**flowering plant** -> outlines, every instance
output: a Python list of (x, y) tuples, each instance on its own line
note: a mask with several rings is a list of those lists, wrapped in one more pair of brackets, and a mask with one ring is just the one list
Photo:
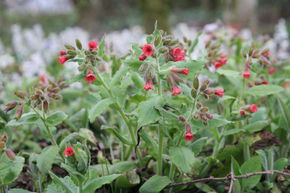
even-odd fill
[[(192, 60), (191, 55), (200, 39), (180, 41), (161, 30), (155, 29), (153, 33), (147, 36), (146, 45), (133, 44), (129, 53), (119, 58), (109, 51), (104, 40), (100, 42), (90, 41), (86, 49), (77, 39), (75, 45), (65, 45), (65, 50), (61, 51), (57, 61), (65, 67), (72, 62), (77, 62), (79, 74), (65, 81), (61, 80), (51, 81), (42, 76), (33, 88), (23, 91), (15, 91), (18, 100), (9, 102), (1, 114), (4, 131), (1, 140), (1, 168), (11, 168), (1, 174), (0, 185), (6, 187), (15, 180), (20, 173), (27, 158), (32, 177), (37, 182), (33, 189), (42, 192), (80, 192), (89, 193), (101, 188), (103, 192), (120, 192), (124, 189), (141, 193), (166, 191), (170, 192), (200, 190), (204, 191), (229, 192), (265, 191), (274, 187), (283, 190), (290, 180), (269, 175), (275, 172), (286, 176), (290, 174), (282, 171), (288, 165), (289, 137), (290, 113), (282, 96), (290, 92), (277, 84), (279, 80), (271, 78), (283, 69), (274, 68), (273, 58), (267, 49), (263, 49), (261, 45), (244, 45), (242, 39), (233, 36), (229, 44), (216, 34), (210, 34), (209, 39), (205, 42), (206, 52), (204, 57), (198, 60)], [(47, 139), (45, 148), (36, 154), (20, 153), (16, 156), (10, 147), (12, 134), (9, 128), (25, 126), (36, 125), (42, 138)], [(81, 82), (84, 86), (80, 89), (68, 88), (73, 82)], [(266, 179), (261, 178), (261, 174), (268, 174)], [(54, 170), (65, 169), (61, 174)], [(60, 106), (64, 111), (54, 110)], [(228, 50), (223, 50), (221, 46), (227, 46)], [(59, 102), (62, 98), (64, 106)], [(41, 175), (39, 179), (35, 177)]]

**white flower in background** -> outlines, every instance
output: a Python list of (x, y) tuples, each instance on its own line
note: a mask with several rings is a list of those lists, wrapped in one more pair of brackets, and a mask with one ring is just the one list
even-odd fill
[(2, 69), (14, 63), (15, 63), (15, 58), (12, 56), (8, 54), (2, 54), (4, 55), (0, 55), (0, 70), (2, 67)]
[(146, 37), (141, 27), (139, 26), (135, 26), (137, 27), (133, 27), (130, 29), (126, 29), (119, 31), (115, 31), (105, 34), (105, 41), (107, 45), (117, 56), (122, 56), (128, 53), (129, 50), (131, 49), (132, 43), (136, 43), (141, 45), (146, 43)]
[(275, 42), (275, 48), (274, 46), (275, 52), (275, 53), (278, 59), (283, 60), (287, 60), (285, 59), (289, 58), (289, 43), (288, 32), (285, 19), (280, 19), (278, 23), (275, 28), (275, 33), (273, 38)]

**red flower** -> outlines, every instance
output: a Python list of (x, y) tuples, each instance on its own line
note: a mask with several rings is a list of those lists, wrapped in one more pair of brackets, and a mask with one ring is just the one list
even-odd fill
[(290, 86), (290, 82), (286, 82), (282, 85), (286, 88), (289, 88)]
[(61, 64), (63, 64), (68, 60), (66, 56), (59, 56), (58, 58), (58, 62)]
[(180, 69), (178, 68), (172, 68), (170, 71), (172, 72), (181, 73), (185, 75), (188, 75), (189, 71), (189, 69), (187, 68)]
[(215, 89), (215, 95), (216, 95), (222, 98), (223, 96), (224, 89), (223, 88), (221, 89)]
[(154, 52), (154, 49), (152, 45), (148, 44), (147, 44), (145, 45), (144, 45), (142, 49), (143, 53), (146, 57), (148, 56), (152, 56)]
[(184, 137), (186, 142), (187, 141), (193, 141), (194, 140), (194, 136), (192, 135), (191, 131), (187, 132), (186, 133)]
[(91, 83), (95, 81), (96, 81), (96, 79), (95, 75), (90, 72), (89, 72), (84, 79), (86, 82)]
[(66, 55), (66, 51), (62, 50), (61, 49), (60, 54), (61, 56)]
[(98, 45), (98, 42), (94, 41), (90, 41), (88, 44), (89, 49), (92, 50), (96, 50)]
[(267, 80), (263, 80), (261, 83), (262, 84), (266, 84), (264, 85), (268, 84), (268, 81)]
[(142, 61), (144, 61), (146, 58), (147, 57), (143, 54), (139, 56), (139, 60)]
[(224, 65), (227, 63), (227, 59), (226, 58), (222, 58), (220, 61), (221, 64)]
[(64, 150), (64, 154), (67, 156), (74, 156), (75, 154), (75, 153), (74, 149), (70, 146), (69, 146)]
[(220, 68), (222, 65), (222, 63), (218, 61), (217, 61), (213, 63), (215, 68), (216, 69)]
[(276, 71), (276, 69), (272, 67), (271, 66), (268, 70), (268, 73), (271, 75), (275, 73)]
[(185, 58), (185, 50), (183, 50), (180, 48), (173, 48), (172, 50), (172, 54), (174, 58), (174, 61), (184, 61), (185, 60), (184, 56)]
[(243, 110), (241, 110), (240, 113), (240, 115), (244, 116), (245, 115), (245, 111)]
[(248, 69), (245, 69), (245, 70), (243, 74), (243, 78), (250, 78), (251, 77), (250, 73)]
[(186, 75), (189, 73), (189, 69), (188, 68), (184, 68), (182, 71), (183, 74)]
[(181, 94), (181, 92), (182, 92), (180, 88), (176, 86), (176, 88), (175, 86), (172, 90), (172, 96)]
[(153, 86), (150, 81), (146, 81), (146, 85), (145, 83), (144, 88), (147, 92), (149, 89), (154, 90)]
[(40, 81), (44, 84), (48, 83), (47, 82), (47, 79), (45, 75), (41, 75), (40, 77)]
[(259, 107), (255, 104), (253, 104), (247, 109), (252, 112), (257, 112), (258, 108)]

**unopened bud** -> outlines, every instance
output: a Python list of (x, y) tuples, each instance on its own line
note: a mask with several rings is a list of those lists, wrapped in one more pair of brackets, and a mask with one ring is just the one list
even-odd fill
[(197, 90), (199, 87), (199, 81), (198, 77), (195, 77), (194, 81), (193, 82), (193, 87)]
[(208, 112), (209, 109), (206, 107), (204, 107), (200, 109), (201, 110), (199, 111), (203, 113)]
[(4, 150), (7, 156), (10, 160), (15, 160), (16, 156), (14, 152), (10, 149), (6, 149)]
[(180, 116), (179, 119), (180, 121), (185, 122), (187, 120), (182, 116)]
[(80, 41), (80, 40), (77, 39), (75, 40), (77, 48), (80, 50), (82, 50), (82, 45)]
[(28, 95), (23, 91), (15, 91), (15, 95), (20, 98), (23, 99)]
[(16, 113), (14, 117), (17, 121), (18, 120), (21, 118), (23, 111), (23, 107), (22, 106), (20, 107), (19, 108)]
[(47, 100), (43, 100), (45, 101), (42, 101), (42, 107), (45, 113), (46, 111), (47, 113), (49, 106), (48, 101)]
[(8, 103), (7, 103), (5, 108), (4, 111), (5, 112), (7, 113), (8, 112), (16, 107), (19, 103), (16, 101), (12, 101)]

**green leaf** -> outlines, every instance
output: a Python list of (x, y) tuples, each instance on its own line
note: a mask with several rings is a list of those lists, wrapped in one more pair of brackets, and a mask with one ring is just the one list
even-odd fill
[(106, 184), (110, 184), (111, 183), (117, 178), (121, 175), (119, 174), (114, 174), (106, 176), (105, 176), (90, 180), (83, 186), (83, 192), (81, 193), (91, 193), (96, 192), (94, 191)]
[(140, 187), (139, 192), (142, 193), (157, 193), (159, 192), (163, 189), (172, 182), (171, 181), (167, 176), (159, 176), (155, 175), (148, 180)]
[(46, 189), (45, 192), (46, 193), (62, 193), (67, 192), (61, 187), (63, 186), (57, 185), (54, 183), (50, 184), (49, 184)]
[[(241, 167), (241, 174), (243, 175), (252, 172), (256, 172), (261, 171), (261, 160), (259, 156), (256, 156), (251, 158), (245, 162), (243, 164)], [(242, 185), (243, 189), (249, 189), (256, 186), (259, 182), (261, 177), (260, 175), (256, 175), (251, 177), (242, 179)]]
[(48, 125), (49, 126), (54, 126), (58, 125), (64, 121), (67, 117), (67, 116), (64, 112), (60, 111), (55, 111), (57, 112), (54, 112), (47, 117), (46, 122)]
[(141, 61), (137, 59), (129, 59), (124, 61), (125, 65), (129, 66), (133, 71), (138, 71), (138, 70), (143, 62), (144, 61)]
[(24, 165), (24, 158), (22, 157), (16, 156), (15, 160), (10, 160), (7, 156), (6, 154), (2, 154), (0, 160), (0, 186), (8, 185), (9, 184), (16, 180), (19, 175), (21, 172)]
[(199, 189), (203, 191), (203, 192), (210, 193), (216, 193), (216, 191), (208, 185), (204, 183), (195, 183), (194, 185)]
[(84, 79), (86, 75), (84, 74), (80, 74), (74, 77), (69, 79), (70, 80), (65, 81), (65, 84), (71, 84), (75, 82), (79, 82), (83, 80)]
[(24, 113), (19, 120), (13, 120), (9, 121), (7, 125), (5, 126), (18, 126), (27, 124), (31, 124), (35, 123), (38, 119), (39, 117), (36, 113), (32, 112), (28, 112), (30, 113)]
[(221, 75), (223, 75), (227, 77), (228, 78), (239, 78), (241, 79), (242, 77), (240, 73), (241, 72), (231, 70), (221, 69), (222, 68), (218, 69), (217, 73)]
[(41, 172), (45, 173), (49, 171), (50, 170), (55, 159), (57, 155), (59, 150), (57, 146), (50, 146), (46, 148), (45, 148), (39, 156), (37, 162), (37, 166)]
[(92, 107), (89, 111), (89, 118), (90, 122), (93, 122), (97, 116), (98, 116), (110, 106), (113, 102), (110, 98), (105, 98), (107, 99), (104, 99), (100, 101)]
[(261, 130), (270, 124), (268, 123), (270, 122), (263, 120), (261, 121), (257, 121), (253, 123), (248, 125), (245, 127), (244, 126), (244, 130), (251, 133), (256, 132)]
[(275, 85), (258, 85), (260, 86), (256, 86), (249, 89), (247, 93), (250, 95), (257, 96), (264, 96), (274, 94), (276, 94), (282, 91), (283, 89), (282, 87)]
[(225, 130), (223, 133), (224, 137), (225, 136), (236, 134), (241, 132), (245, 132), (244, 131), (243, 129), (236, 128), (238, 129), (235, 129)]
[(288, 159), (286, 158), (281, 158), (277, 160), (276, 160), (274, 164), (274, 169), (276, 170), (283, 171), (285, 166), (289, 165), (288, 164)]
[(123, 188), (127, 188), (135, 186), (141, 182), (139, 181), (141, 181), (139, 176), (136, 172), (136, 168), (135, 170), (132, 170), (127, 172), (121, 176), (117, 178), (115, 185), (118, 187)]
[(11, 189), (7, 192), (10, 193), (32, 193), (32, 192), (22, 189)]
[(103, 129), (107, 131), (116, 137), (123, 143), (128, 145), (132, 145), (132, 142), (127, 139), (120, 134), (120, 131), (117, 131), (120, 129), (108, 127), (101, 127), (101, 129)]
[(138, 105), (137, 111), (138, 123), (138, 127), (139, 127), (153, 123), (159, 120), (161, 116), (160, 116), (159, 112), (155, 109), (155, 107), (159, 107), (164, 105), (165, 102), (164, 101), (162, 97), (158, 96), (149, 100), (142, 102)]
[(119, 84), (123, 81), (121, 81), (123, 76), (128, 72), (128, 67), (125, 66), (125, 67), (120, 68), (115, 74), (112, 78), (111, 83), (112, 86), (118, 84)]
[(90, 142), (94, 144), (98, 143), (97, 142), (97, 140), (94, 134), (91, 130), (85, 128), (81, 128), (79, 132), (79, 135)]
[(282, 112), (283, 116), (287, 123), (289, 130), (290, 128), (290, 111), (288, 107), (287, 109), (287, 106), (279, 96), (277, 96), (278, 102), (279, 100), (279, 105)]
[(130, 171), (136, 168), (137, 166), (135, 165), (137, 164), (132, 161), (122, 161), (117, 163), (116, 163), (111, 166), (110, 165), (109, 171), (110, 169), (110, 173), (121, 173)]
[(54, 173), (50, 172), (49, 173), (50, 175), (55, 184), (57, 184), (62, 187), (62, 188), (66, 190), (66, 193), (79, 193), (79, 189), (71, 179), (69, 176), (67, 176), (63, 178), (61, 178), (55, 175)]
[(169, 149), (169, 153), (171, 158), (171, 161), (181, 170), (186, 173), (190, 173), (191, 172), (193, 168), (193, 164), (194, 164), (196, 159), (193, 152), (188, 148), (184, 147), (173, 147)]

